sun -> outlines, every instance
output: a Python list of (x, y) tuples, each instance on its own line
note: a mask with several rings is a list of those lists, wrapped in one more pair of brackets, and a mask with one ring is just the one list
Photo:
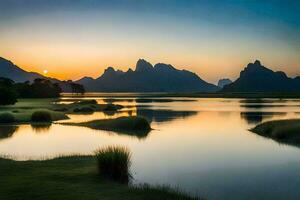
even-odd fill
[(48, 70), (43, 70), (43, 74), (46, 75), (48, 72)]

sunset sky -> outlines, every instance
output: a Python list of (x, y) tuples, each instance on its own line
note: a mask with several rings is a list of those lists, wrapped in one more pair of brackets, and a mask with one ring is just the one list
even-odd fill
[(271, 0), (267, 1), (259, 0), (187, 0), (89, 0), (0, 0), (0, 56), (10, 60), (24, 69), (41, 73), (47, 70), (47, 75), (63, 79), (76, 79), (86, 76), (98, 77), (108, 65), (126, 71), (129, 67), (134, 68), (137, 60), (143, 58), (154, 64), (158, 62), (169, 63), (180, 69), (187, 69), (195, 72), (205, 80), (215, 83), (218, 79), (228, 77), (233, 79), (237, 77), (241, 69), (248, 63), (258, 59), (265, 65), (275, 70), (283, 70), (291, 76), (300, 75), (300, 0)]

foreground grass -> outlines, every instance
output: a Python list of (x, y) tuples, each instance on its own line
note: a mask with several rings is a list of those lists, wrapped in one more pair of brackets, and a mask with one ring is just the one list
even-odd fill
[(251, 130), (251, 131), (260, 135), (266, 137), (270, 138), (279, 142), (294, 145), (300, 147), (300, 119), (290, 119), (286, 120), (279, 120), (266, 122), (258, 125), (252, 129)]
[(7, 159), (0, 159), (0, 199), (11, 200), (33, 200), (37, 199), (54, 200), (72, 200), (97, 200), (163, 200), (174, 200), (178, 199), (187, 200), (194, 199), (166, 188), (154, 188), (146, 186), (140, 188), (132, 187), (126, 185), (108, 181), (100, 177), (97, 172), (96, 163), (96, 159), (91, 156), (72, 156), (70, 157), (63, 157), (50, 160), (40, 161), (15, 161)]
[(144, 118), (135, 116), (131, 116), (127, 117), (121, 117), (113, 119), (93, 120), (93, 121), (77, 123), (70, 122), (62, 123), (60, 124), (66, 125), (81, 126), (91, 128), (97, 130), (104, 130), (111, 131), (128, 134), (133, 135), (140, 137), (146, 137), (150, 131), (151, 129), (149, 122)]

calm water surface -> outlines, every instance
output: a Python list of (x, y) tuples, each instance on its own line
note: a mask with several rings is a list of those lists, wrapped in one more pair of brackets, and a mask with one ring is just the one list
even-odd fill
[[(70, 115), (70, 121), (79, 122), (103, 118), (111, 118), (130, 115), (141, 115), (148, 119), (154, 129), (147, 136), (140, 138), (112, 132), (91, 130), (83, 127), (65, 126), (56, 124), (46, 127), (33, 127), (29, 125), (24, 125), (12, 127), (0, 127), (0, 154), (15, 156), (16, 160), (50, 158), (58, 155), (75, 153), (90, 154), (98, 147), (109, 145), (126, 145), (131, 149), (133, 156), (132, 171), (134, 175), (135, 183), (166, 184), (179, 188), (190, 193), (204, 197), (209, 200), (240, 199), (300, 199), (300, 148), (277, 143), (275, 141), (258, 136), (247, 130), (261, 122), (275, 119), (300, 118), (300, 99), (293, 100), (285, 99), (265, 99), (255, 100), (239, 99), (159, 98), (136, 99), (135, 97), (125, 98), (117, 97), (109, 98), (97, 98), (99, 103), (112, 102), (128, 106), (117, 113), (95, 113), (91, 115)], [(71, 99), (63, 98), (63, 102), (67, 103)]]

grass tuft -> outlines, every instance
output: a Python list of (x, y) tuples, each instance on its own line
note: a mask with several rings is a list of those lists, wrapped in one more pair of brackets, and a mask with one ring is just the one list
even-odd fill
[(40, 110), (33, 112), (31, 116), (31, 121), (34, 122), (52, 122), (52, 120), (51, 113), (49, 111), (43, 110)]
[(0, 116), (0, 123), (14, 123), (16, 120), (13, 114), (8, 112), (4, 112), (6, 113), (1, 113)]
[(129, 149), (125, 147), (117, 146), (107, 146), (109, 147), (101, 148), (95, 151), (95, 155), (97, 160), (97, 165), (100, 175), (106, 178), (123, 183), (127, 183), (129, 182), (130, 174), (129, 170), (131, 163), (131, 153)]

